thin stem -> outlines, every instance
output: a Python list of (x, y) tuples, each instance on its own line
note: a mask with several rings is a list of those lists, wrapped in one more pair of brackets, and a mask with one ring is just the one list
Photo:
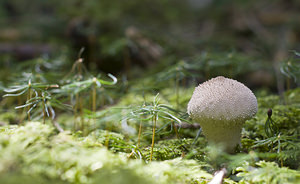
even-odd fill
[(45, 102), (44, 95), (42, 100), (43, 110), (43, 124), (45, 124), (46, 115), (45, 106)]
[(82, 97), (79, 96), (79, 108), (81, 123), (81, 128), (84, 135), (85, 124), (84, 126), (83, 110), (83, 101)]
[(277, 153), (279, 153), (280, 155), (280, 159), (281, 167), (283, 167), (283, 159), (281, 155), (280, 152), (281, 154), (281, 147), (280, 136), (280, 132), (278, 136), (277, 135), (278, 139), (278, 148)]
[(83, 59), (81, 58), (80, 58), (77, 60), (78, 64), (77, 68), (78, 70), (78, 74), (81, 80), (82, 73), (82, 71), (81, 64), (83, 63)]
[[(31, 87), (29, 86), (27, 98), (27, 100), (28, 102), (31, 98)], [(28, 107), (27, 113), (28, 119), (29, 122), (31, 120), (30, 113), (31, 112), (28, 112), (30, 108), (30, 104)], [(31, 83), (28, 84), (31, 85)]]
[(156, 115), (152, 118), (154, 118), (153, 123), (153, 129), (152, 142), (151, 149), (150, 162), (152, 161), (153, 151), (154, 145), (155, 135), (156, 121), (157, 117), (156, 119)]
[(105, 145), (107, 148), (108, 150), (109, 146), (110, 135), (109, 132), (111, 131), (107, 130), (106, 131), (106, 136)]
[(179, 138), (178, 131), (177, 126), (176, 128), (175, 122), (172, 122), (172, 126), (174, 127), (175, 135), (176, 133), (176, 138)]
[(96, 87), (94, 87), (92, 91), (92, 109), (94, 113), (96, 110)]
[(290, 78), (288, 78), (286, 79), (287, 87), (287, 91), (290, 90), (290, 84), (291, 86)]
[(74, 112), (74, 118), (75, 116), (74, 123), (74, 131), (76, 131), (77, 127), (77, 121), (78, 115), (78, 111), (79, 97), (78, 92), (75, 97), (75, 101)]
[(128, 156), (127, 158), (130, 159), (128, 158), (132, 158), (130, 157), (134, 154), (134, 150), (132, 150), (132, 151)]
[(142, 124), (140, 121), (139, 129), (138, 138), (138, 142), (137, 147), (138, 149), (140, 144), (140, 140), (142, 129)]
[[(175, 86), (176, 100), (176, 108), (178, 111), (179, 107), (179, 84), (178, 73), (176, 73)], [(178, 135), (177, 127), (176, 127), (174, 122), (172, 122), (172, 126), (174, 127), (175, 135), (176, 133), (176, 138), (180, 137)]]
[[(96, 112), (96, 97), (97, 99), (96, 92), (96, 84), (94, 84), (94, 86), (92, 90), (92, 110), (95, 114)], [(95, 115), (93, 118), (93, 125), (94, 127), (92, 128), (96, 129), (96, 124)]]
[(176, 99), (176, 108), (178, 111), (179, 105), (179, 84), (178, 73), (176, 73), (175, 83), (175, 87)]
[(22, 105), (22, 101), (21, 96), (17, 96), (18, 104), (18, 106)]

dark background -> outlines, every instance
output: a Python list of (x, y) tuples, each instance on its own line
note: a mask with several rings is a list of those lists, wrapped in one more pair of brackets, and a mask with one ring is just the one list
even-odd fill
[[(266, 86), (275, 89), (285, 87), (284, 81), (279, 75), (280, 63), (285, 61), (294, 56), (291, 50), (299, 50), (300, 46), (300, 1), (294, 0), (274, 0), (256, 1), (246, 0), (242, 1), (232, 0), (171, 0), (133, 0), (129, 1), (117, 0), (88, 1), (74, 0), (55, 0), (49, 1), (33, 0), (29, 1), (19, 0), (0, 0), (0, 64), (6, 70), (13, 70), (16, 63), (36, 58), (53, 58), (64, 57), (61, 62), (72, 63), (78, 58), (78, 54), (81, 48), (86, 48), (82, 54), (86, 67), (95, 73), (99, 71), (108, 72), (117, 75), (137, 76), (144, 71), (154, 67), (163, 68), (178, 63), (181, 59), (188, 62), (199, 61), (205, 54), (210, 58), (208, 64), (215, 60), (220, 61), (232, 57), (239, 61), (243, 60), (247, 61), (235, 75), (228, 75), (246, 82), (251, 86), (258, 87)], [(208, 75), (204, 74), (201, 80), (218, 75), (226, 75), (222, 70), (228, 71), (228, 68), (220, 67), (212, 68)], [(1, 78), (4, 82), (8, 76), (2, 72)]]

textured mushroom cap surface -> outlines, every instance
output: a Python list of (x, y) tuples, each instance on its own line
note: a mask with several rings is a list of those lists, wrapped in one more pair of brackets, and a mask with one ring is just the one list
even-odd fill
[(249, 119), (255, 115), (257, 111), (257, 100), (255, 96), (250, 89), (243, 84), (235, 80), (226, 78), (222, 76), (219, 76), (203, 83), (196, 87), (192, 96), (188, 104), (187, 110), (189, 115), (194, 119), (204, 121), (211, 120), (215, 120), (218, 122), (224, 121), (224, 123), (234, 122), (238, 124), (240, 123), (243, 124), (245, 120)]

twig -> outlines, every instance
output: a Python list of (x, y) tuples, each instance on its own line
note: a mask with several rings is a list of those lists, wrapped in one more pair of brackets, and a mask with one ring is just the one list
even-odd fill
[(225, 176), (227, 172), (226, 168), (222, 168), (222, 169), (216, 172), (215, 173), (214, 178), (207, 184), (222, 184), (223, 182), (224, 176)]

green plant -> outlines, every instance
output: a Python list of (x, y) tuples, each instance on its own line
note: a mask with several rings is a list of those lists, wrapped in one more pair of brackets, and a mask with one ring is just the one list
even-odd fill
[[(83, 48), (79, 51), (78, 58), (74, 63), (70, 72), (65, 76), (63, 80), (63, 84), (61, 88), (55, 91), (58, 95), (63, 96), (69, 96), (71, 101), (70, 102), (73, 106), (75, 116), (74, 129), (75, 131), (77, 128), (77, 117), (80, 116), (81, 130), (85, 132), (84, 109), (84, 98), (83, 100), (84, 93), (88, 92), (91, 99), (91, 110), (95, 113), (97, 106), (96, 107), (97, 99), (97, 92), (100, 93), (99, 89), (102, 88), (102, 85), (115, 85), (117, 82), (117, 78), (110, 74), (107, 76), (113, 81), (108, 81), (101, 79), (99, 74), (97, 77), (92, 76), (88, 71), (83, 63), (84, 59), (80, 57), (85, 49)], [(95, 121), (94, 119), (94, 128), (96, 128)], [(75, 96), (75, 101), (74, 99)]]
[(276, 124), (273, 120), (271, 116), (272, 116), (272, 109), (269, 109), (267, 113), (268, 117), (265, 124), (265, 132), (268, 137), (271, 137), (275, 135), (275, 137), (278, 133), (278, 127), (277, 129)]
[(151, 121), (152, 125), (152, 141), (151, 146), (150, 161), (152, 161), (154, 142), (155, 144), (155, 138), (156, 128), (158, 120), (162, 119), (167, 120), (172, 122), (173, 121), (180, 124), (181, 122), (182, 121), (170, 112), (170, 107), (164, 104), (159, 104), (159, 97), (158, 99), (159, 94), (157, 94), (154, 98), (152, 103), (148, 104), (144, 103), (142, 106), (137, 109), (130, 112), (130, 116), (126, 118), (129, 119), (134, 119), (140, 121), (139, 136), (141, 133), (141, 122), (144, 121)]
[(56, 107), (62, 109), (71, 109), (71, 107), (69, 105), (63, 104), (58, 100), (53, 97), (52, 97), (50, 93), (46, 91), (41, 91), (39, 95), (38, 92), (35, 91), (35, 95), (37, 96), (31, 98), (31, 99), (26, 101), (26, 104), (19, 106), (15, 107), (15, 109), (30, 107), (30, 108), (27, 113), (31, 113), (31, 111), (39, 106), (41, 107), (42, 111), (43, 123), (45, 124), (46, 117), (50, 117), (51, 116), (52, 123), (55, 125), (53, 121), (55, 118), (55, 111), (53, 107)]
[(55, 92), (60, 93), (62, 93), (68, 95), (75, 96), (75, 103), (74, 108), (75, 112), (75, 116), (77, 115), (79, 110), (79, 112), (81, 117), (82, 125), (81, 129), (84, 130), (83, 113), (83, 101), (82, 97), (80, 93), (88, 91), (90, 91), (90, 95), (92, 98), (92, 111), (95, 112), (97, 107), (96, 108), (97, 94), (97, 89), (101, 88), (103, 84), (104, 85), (112, 85), (116, 84), (117, 80), (113, 75), (109, 74), (108, 75), (112, 80), (111, 82), (100, 79), (101, 78), (92, 77), (86, 80), (78, 81), (72, 81), (71, 83), (64, 85), (60, 89)]
[[(27, 107), (27, 113), (29, 122), (31, 119), (30, 112), (36, 107), (37, 103), (41, 102), (45, 103), (46, 98), (47, 99), (51, 99), (49, 98), (50, 94), (45, 90), (48, 90), (50, 88), (55, 88), (59, 87), (58, 85), (54, 84), (47, 84), (35, 83), (31, 83), (31, 79), (29, 79), (27, 84), (10, 86), (10, 88), (6, 88), (5, 87), (4, 92), (8, 93), (3, 96), (4, 97), (18, 97), (26, 93), (27, 93), (27, 98), (26, 103), (25, 105), (17, 106), (16, 109)], [(42, 97), (38, 97), (39, 93), (42, 93)], [(47, 109), (45, 105), (42, 105), (46, 108), (44, 110), (48, 113)], [(35, 94), (35, 97), (33, 98), (32, 99), (32, 94)], [(46, 92), (48, 97), (45, 96), (45, 94)], [(44, 112), (44, 119), (46, 114)]]
[(264, 128), (264, 135), (262, 136), (256, 137), (256, 141), (253, 142), (252, 148), (258, 149), (262, 153), (266, 152), (262, 157), (273, 160), (275, 159), (278, 160), (281, 166), (285, 165), (289, 165), (291, 167), (297, 167), (295, 163), (299, 161), (300, 151), (300, 143), (298, 138), (300, 130), (299, 129), (299, 109), (293, 106), (282, 106), (276, 105), (271, 111), (270, 109), (267, 111), (268, 117), (265, 123)]

